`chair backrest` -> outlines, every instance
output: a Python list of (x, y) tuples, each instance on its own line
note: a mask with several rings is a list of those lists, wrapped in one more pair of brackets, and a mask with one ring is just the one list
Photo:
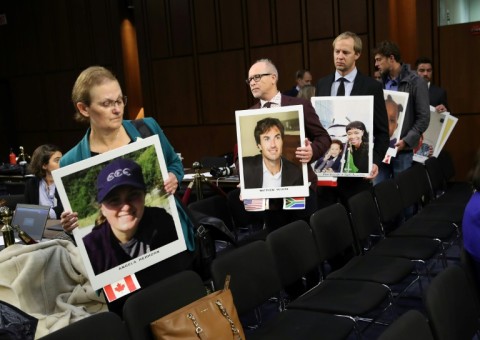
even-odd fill
[(431, 157), (426, 160), (424, 164), (428, 174), (428, 176), (432, 190), (436, 195), (444, 191), (446, 183), (445, 182), (443, 173), (441, 168), (441, 164), (439, 160), (435, 157)]
[(453, 179), (455, 175), (455, 167), (452, 159), (450, 154), (445, 150), (442, 150), (437, 157), (441, 166), (441, 168), (443, 175), (444, 180), (447, 182)]
[(306, 221), (298, 220), (282, 227), (268, 234), (266, 241), (269, 248), (273, 255), (280, 278), (284, 287), (290, 285), (302, 277), (308, 272), (318, 267), (319, 263), (316, 245), (310, 227)]
[(192, 212), (193, 216), (199, 218), (202, 216), (210, 216), (215, 217), (223, 221), (227, 227), (230, 231), (234, 232), (234, 227), (232, 217), (229, 212), (229, 210), (226, 197), (219, 195), (215, 195), (190, 203), (187, 208)]
[(373, 188), (376, 203), (379, 213), (380, 219), (384, 227), (388, 224), (392, 223), (396, 219), (402, 214), (403, 208), (403, 202), (400, 193), (396, 184), (393, 179), (389, 179), (376, 184)]
[(434, 339), (427, 320), (423, 314), (416, 310), (409, 310), (397, 319), (379, 336), (378, 340), (402, 340), (406, 339), (411, 340), (432, 340)]
[(425, 171), (422, 164), (417, 163), (411, 167), (400, 173), (395, 177), (395, 183), (396, 183), (401, 196), (404, 208), (412, 206), (420, 206), (423, 198), (425, 189), (424, 184), (421, 180), (422, 173), (425, 173)]
[(344, 206), (339, 203), (337, 203), (316, 211), (310, 218), (310, 223), (316, 243), (320, 261), (331, 259), (342, 253), (346, 250), (352, 249), (356, 250), (356, 247), (348, 214)]
[(464, 247), (462, 247), (460, 257), (462, 266), (464, 269), (468, 279), (470, 283), (480, 307), (480, 286), (479, 273), (477, 273), (477, 267), (474, 262), (474, 260), (468, 251), (466, 251)]
[(353, 196), (348, 199), (348, 208), (350, 212), (351, 220), (355, 235), (358, 239), (359, 243), (363, 244), (368, 241), (371, 235), (383, 235), (383, 229), (379, 217), (374, 198), (370, 191), (365, 190)]
[(230, 287), (237, 311), (239, 315), (252, 311), (273, 296), (277, 295), (281, 289), (281, 282), (277, 272), (274, 259), (265, 242), (260, 240), (253, 242), (232, 250), (216, 258), (213, 262), (211, 268), (212, 277), (216, 288), (223, 287), (226, 275), (231, 274)]
[(100, 312), (102, 313), (95, 314), (71, 324), (54, 332), (41, 338), (45, 340), (90, 340), (94, 339), (117, 340), (129, 340), (130, 338), (124, 323), (118, 315), (112, 312)]
[(438, 274), (432, 281), (426, 290), (425, 303), (428, 317), (434, 337), (439, 340), (456, 339), (472, 339), (478, 329), (480, 328), (478, 308), (469, 282), (464, 271), (460, 266), (452, 265)]
[(143, 289), (133, 295), (126, 300), (123, 309), (123, 318), (126, 324), (131, 340), (140, 340), (153, 339), (150, 329), (150, 323), (155, 320), (172, 312), (206, 295), (206, 289), (199, 275), (192, 271), (183, 271), (158, 282)]

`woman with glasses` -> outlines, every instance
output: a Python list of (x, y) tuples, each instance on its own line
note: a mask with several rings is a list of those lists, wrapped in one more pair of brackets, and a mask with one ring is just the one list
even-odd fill
[(51, 144), (45, 144), (36, 148), (32, 156), (31, 161), (28, 167), (29, 172), (35, 176), (27, 180), (25, 187), (25, 202), (29, 204), (38, 204), (52, 207), (51, 208), (49, 214), (49, 219), (58, 219), (63, 211), (63, 207), (58, 194), (52, 175), (52, 171), (59, 168), (59, 164), (62, 154), (59, 147)]
[[(76, 81), (72, 90), (72, 100), (75, 110), (75, 120), (90, 125), (82, 140), (62, 157), (60, 166), (65, 166), (126, 145), (135, 141), (139, 137), (145, 137), (134, 122), (130, 120), (123, 119), (125, 105), (127, 100), (123, 93), (117, 78), (106, 68), (99, 66), (92, 66), (81, 72)], [(194, 240), (193, 225), (178, 201), (176, 199), (179, 216), (186, 243), (187, 250), (155, 265), (136, 273), (140, 285), (144, 287), (165, 277), (181, 270), (191, 268), (193, 261), (195, 246)], [(169, 175), (164, 180), (164, 189), (169, 194), (174, 194), (184, 175), (183, 166), (179, 158), (157, 122), (152, 118), (144, 118), (143, 122), (151, 135), (158, 135)], [(78, 226), (78, 213), (65, 210), (61, 215), (61, 222), (65, 232), (70, 232)], [(115, 305), (110, 304), (108, 308), (121, 314), (122, 302)]]

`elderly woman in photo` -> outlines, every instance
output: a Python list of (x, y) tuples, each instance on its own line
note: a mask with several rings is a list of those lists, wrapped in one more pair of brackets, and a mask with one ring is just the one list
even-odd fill
[(97, 201), (100, 205), (100, 209), (96, 224), (90, 233), (82, 238), (94, 272), (98, 274), (115, 267), (178, 239), (172, 216), (162, 208), (156, 207), (145, 207), (146, 186), (144, 180), (142, 170), (138, 164), (131, 160), (121, 158), (117, 158), (102, 169), (97, 178)]

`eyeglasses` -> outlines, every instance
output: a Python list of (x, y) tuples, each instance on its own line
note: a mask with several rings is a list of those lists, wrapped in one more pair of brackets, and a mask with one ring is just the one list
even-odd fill
[(272, 74), (270, 73), (263, 73), (265, 74), (259, 74), (253, 75), (253, 76), (248, 78), (245, 80), (247, 84), (250, 84), (253, 79), (255, 82), (259, 82), (263, 76), (267, 76)]
[(121, 97), (116, 100), (106, 100), (98, 104), (101, 106), (106, 109), (111, 108), (115, 108), (117, 105), (119, 108), (123, 108), (127, 103), (127, 96), (122, 96), (124, 97)]

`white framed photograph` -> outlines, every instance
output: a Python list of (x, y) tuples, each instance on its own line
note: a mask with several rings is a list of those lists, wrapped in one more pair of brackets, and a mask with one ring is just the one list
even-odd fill
[(436, 157), (438, 157), (441, 151), (445, 145), (452, 132), (458, 121), (458, 118), (450, 114), (448, 114), (445, 119), (444, 127), (439, 139), (439, 140), (433, 154)]
[(388, 118), (389, 134), (390, 140), (389, 147), (389, 151), (387, 151), (387, 154), (396, 155), (396, 151), (395, 144), (400, 140), (402, 128), (403, 126), (404, 118), (408, 103), (409, 93), (396, 91), (387, 90), (383, 90), (385, 102)]
[(93, 288), (100, 289), (185, 250), (186, 246), (174, 198), (163, 190), (163, 180), (168, 174), (158, 135), (146, 138), (138, 140), (125, 146), (55, 170), (52, 174), (65, 210), (78, 213), (79, 227), (74, 229), (73, 234)]
[(373, 159), (373, 96), (330, 96), (328, 97), (311, 97), (312, 104), (323, 126), (327, 131), (332, 139), (332, 143), (328, 151), (317, 160), (311, 164), (320, 181), (326, 177), (364, 177), (368, 176), (372, 169)]
[(440, 145), (442, 140), (442, 136), (444, 136), (444, 132), (448, 118), (451, 115), (447, 112), (437, 112), (433, 106), (430, 106), (430, 120), (429, 125), (427, 129), (421, 136), (418, 144), (413, 150), (414, 154), (413, 156), (413, 160), (420, 163), (424, 163), (426, 159), (430, 157), (438, 154), (437, 150), (441, 149)]
[(300, 197), (307, 197), (309, 193), (308, 184), (307, 165), (299, 161), (295, 155), (295, 151), (305, 140), (303, 105), (236, 111), (236, 123), (242, 199)]

